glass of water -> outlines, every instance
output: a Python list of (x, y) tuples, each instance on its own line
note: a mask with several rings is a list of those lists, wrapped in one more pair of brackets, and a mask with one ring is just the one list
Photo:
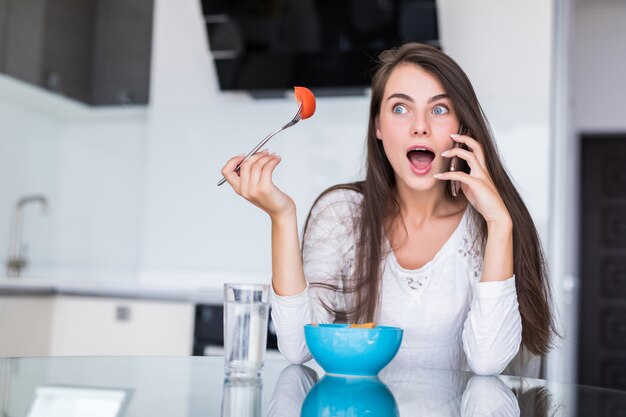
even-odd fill
[(238, 377), (255, 377), (260, 375), (263, 367), (267, 338), (269, 311), (269, 285), (259, 284), (224, 284), (224, 343), (225, 369), (226, 375)]

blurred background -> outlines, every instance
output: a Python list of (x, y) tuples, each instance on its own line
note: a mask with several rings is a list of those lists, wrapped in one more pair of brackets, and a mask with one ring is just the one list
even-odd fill
[(533, 216), (546, 250), (563, 339), (545, 361), (544, 378), (626, 389), (626, 132), (626, 84), (623, 73), (626, 62), (626, 3), (618, 0), (531, 0), (523, 2), (440, 0), (315, 1), (105, 0), (0, 0), (0, 252), (6, 277), (0, 281), (0, 356), (111, 354), (205, 354), (220, 350), (221, 287), (224, 282), (270, 282), (269, 218), (225, 187), (215, 186), (226, 159), (251, 149), (262, 137), (291, 120), (296, 109), (291, 86), (308, 85), (319, 97), (315, 116), (278, 135), (267, 147), (283, 157), (274, 181), (297, 202), (300, 228), (315, 197), (329, 185), (360, 179), (369, 104), (369, 69), (378, 51), (414, 39), (440, 47), (463, 67), (474, 85), (508, 169)]

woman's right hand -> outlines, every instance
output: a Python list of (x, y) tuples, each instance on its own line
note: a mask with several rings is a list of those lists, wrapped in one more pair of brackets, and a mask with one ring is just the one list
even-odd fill
[[(281, 160), (279, 156), (275, 154), (271, 154), (267, 151), (262, 151), (253, 155), (242, 163), (244, 156), (242, 155), (231, 158), (222, 169), (221, 173), (235, 192), (266, 212), (272, 219), (276, 219), (291, 213), (295, 213), (295, 204), (291, 198), (276, 187), (272, 181), (272, 175), (274, 170)], [(241, 164), (239, 172), (234, 170), (240, 162)]]

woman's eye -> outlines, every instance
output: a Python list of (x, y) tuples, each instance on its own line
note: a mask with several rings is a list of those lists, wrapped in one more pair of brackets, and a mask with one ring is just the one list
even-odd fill
[(444, 106), (440, 105), (438, 106), (437, 106), (432, 110), (433, 114), (438, 115), (442, 115), (447, 113), (450, 111)]
[(392, 111), (396, 114), (403, 114), (407, 112), (407, 109), (402, 105), (397, 105), (393, 107)]

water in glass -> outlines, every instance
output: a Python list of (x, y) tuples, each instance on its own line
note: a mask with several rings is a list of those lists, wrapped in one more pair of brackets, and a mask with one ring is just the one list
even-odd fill
[[(244, 293), (247, 289), (235, 290), (236, 297), (226, 296), (224, 307), (224, 348), (226, 372), (228, 375), (251, 376), (259, 375), (262, 370), (267, 340), (267, 331), (269, 315), (269, 305), (266, 294), (262, 297), (256, 296), (248, 296)], [(266, 291), (266, 287), (261, 290)]]

